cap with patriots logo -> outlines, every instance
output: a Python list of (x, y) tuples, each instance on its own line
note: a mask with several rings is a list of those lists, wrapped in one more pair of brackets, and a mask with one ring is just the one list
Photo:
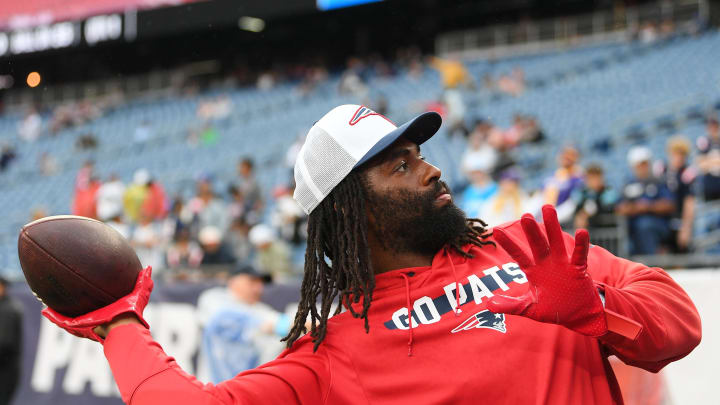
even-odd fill
[(426, 112), (398, 127), (385, 117), (365, 106), (357, 105), (341, 105), (333, 109), (315, 123), (308, 133), (304, 144), (298, 154), (294, 169), (294, 175), (296, 186), (293, 197), (307, 214), (311, 213), (317, 206), (351, 171), (382, 151), (402, 136), (419, 145), (431, 138), (439, 129), (442, 121), (440, 114), (433, 112)]

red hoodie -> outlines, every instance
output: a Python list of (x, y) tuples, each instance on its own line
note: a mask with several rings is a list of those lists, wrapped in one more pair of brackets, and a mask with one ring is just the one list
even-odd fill
[[(501, 247), (470, 248), (475, 257), (467, 260), (449, 248), (436, 253), (431, 266), (402, 269), (378, 275), (369, 316), (370, 334), (365, 333), (362, 322), (346, 312), (329, 319), (327, 336), (315, 354), (307, 335), (273, 361), (217, 385), (203, 384), (181, 370), (141, 326), (129, 325), (114, 328), (103, 346), (125, 403), (146, 404), (394, 404), (622, 404), (622, 397), (606, 356), (614, 354), (628, 363), (654, 372), (689, 353), (700, 341), (700, 317), (686, 293), (662, 270), (623, 260), (596, 246), (590, 249), (588, 267), (600, 290), (604, 292), (606, 308), (640, 323), (643, 329), (634, 341), (610, 332), (599, 339), (586, 337), (558, 325), (540, 323), (523, 317), (493, 313), (486, 310), (487, 299), (495, 292), (520, 296), (528, 286), (526, 276)], [(518, 221), (502, 226), (518, 242), (525, 240)], [(413, 328), (408, 328), (407, 304), (413, 305)], [(566, 235), (568, 252), (573, 248), (572, 236)], [(456, 280), (462, 287), (456, 297)], [(453, 309), (460, 302), (458, 315)]]

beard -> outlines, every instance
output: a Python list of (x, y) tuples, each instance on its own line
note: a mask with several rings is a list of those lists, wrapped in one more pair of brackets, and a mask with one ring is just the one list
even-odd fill
[(433, 255), (441, 249), (450, 241), (464, 234), (467, 228), (467, 223), (465, 213), (450, 201), (442, 206), (435, 205), (436, 197), (443, 190), (451, 191), (445, 182), (437, 181), (432, 189), (426, 192), (411, 192), (404, 190), (389, 190), (382, 192), (368, 191), (367, 207), (375, 218), (375, 226), (372, 230), (384, 248), (399, 253), (415, 253)]

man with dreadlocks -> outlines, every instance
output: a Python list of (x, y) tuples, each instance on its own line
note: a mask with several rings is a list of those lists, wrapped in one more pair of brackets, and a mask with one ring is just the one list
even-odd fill
[(472, 404), (622, 404), (622, 397), (606, 357), (612, 354), (632, 365), (654, 372), (689, 353), (700, 341), (700, 319), (689, 297), (664, 271), (618, 258), (599, 247), (589, 245), (587, 232), (581, 229), (573, 237), (561, 231), (554, 208), (544, 206), (542, 227), (531, 216), (488, 230), (479, 219), (467, 219), (455, 205), (439, 170), (424, 160), (419, 147), (440, 128), (440, 115), (428, 112), (399, 127), (366, 107), (346, 105), (333, 109), (312, 127), (297, 159), (295, 200), (309, 214), (308, 239), (299, 311), (286, 341), (288, 348), (277, 359), (217, 385), (203, 384), (181, 370), (152, 338), (141, 315), (153, 288), (148, 272), (142, 273), (133, 294), (87, 317), (67, 319), (47, 308), (44, 315), (75, 335), (101, 340), (124, 401), (130, 404)]

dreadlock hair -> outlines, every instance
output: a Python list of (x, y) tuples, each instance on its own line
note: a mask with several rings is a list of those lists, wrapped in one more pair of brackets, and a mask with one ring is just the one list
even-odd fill
[[(343, 179), (321, 203), (310, 214), (308, 224), (308, 237), (300, 301), (293, 325), (287, 336), (283, 338), (288, 348), (307, 331), (306, 322), (310, 314), (310, 335), (316, 351), (327, 334), (327, 323), (333, 302), (337, 301), (336, 315), (346, 306), (354, 318), (364, 319), (365, 332), (369, 332), (368, 314), (375, 285), (375, 277), (371, 264), (367, 236), (368, 232), (366, 210), (368, 184), (362, 171), (355, 170)], [(487, 224), (479, 219), (468, 219), (465, 231), (447, 244), (465, 258), (473, 258), (472, 254), (463, 250), (462, 246), (471, 245), (481, 247), (495, 242), (484, 240), (492, 235), (487, 230)], [(362, 307), (359, 313), (351, 304), (362, 301)], [(318, 297), (320, 302), (318, 311)]]

